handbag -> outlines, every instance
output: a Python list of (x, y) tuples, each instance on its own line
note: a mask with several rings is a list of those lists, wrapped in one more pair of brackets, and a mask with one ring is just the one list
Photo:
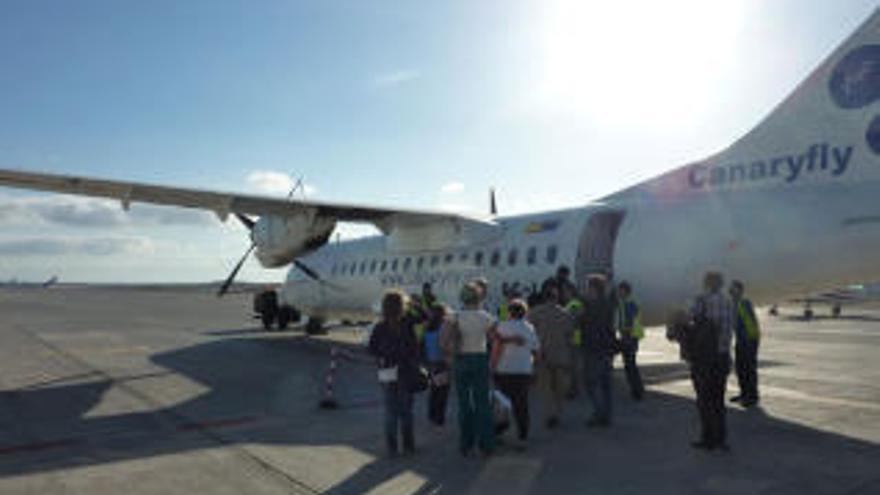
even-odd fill
[(430, 376), (427, 370), (423, 366), (418, 366), (415, 370), (409, 389), (410, 393), (421, 393), (428, 389), (430, 384)]

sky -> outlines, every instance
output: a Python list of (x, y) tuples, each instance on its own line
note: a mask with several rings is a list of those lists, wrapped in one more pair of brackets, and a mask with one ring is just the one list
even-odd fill
[[(0, 168), (72, 174), (283, 197), (300, 177), (308, 199), (485, 214), (489, 187), (497, 187), (500, 213), (515, 214), (580, 205), (722, 149), (753, 127), (877, 7), (876, 0), (604, 1), (579, 0), (391, 1), (263, 1), (5, 0), (0, 3)], [(127, 214), (114, 202), (0, 189), (0, 279), (106, 282), (196, 282), (223, 279), (250, 242), (242, 227), (204, 212), (136, 205)], [(250, 259), (240, 279), (280, 282), (287, 270), (266, 270)], [(370, 227), (345, 225), (340, 235), (351, 237), (375, 232)]]

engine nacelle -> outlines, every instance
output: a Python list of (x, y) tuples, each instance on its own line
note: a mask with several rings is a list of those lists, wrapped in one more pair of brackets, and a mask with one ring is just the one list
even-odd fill
[(251, 236), (256, 248), (256, 257), (264, 267), (269, 268), (281, 267), (291, 263), (296, 257), (319, 248), (327, 243), (336, 225), (335, 218), (318, 216), (315, 209), (305, 209), (300, 213), (290, 216), (263, 216), (257, 220), (252, 231)]

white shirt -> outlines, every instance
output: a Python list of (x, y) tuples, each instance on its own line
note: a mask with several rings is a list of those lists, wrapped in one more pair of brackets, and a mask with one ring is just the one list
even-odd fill
[(514, 337), (518, 336), (524, 340), (523, 346), (509, 341), (503, 344), (502, 352), (497, 364), (496, 372), (504, 374), (531, 374), (533, 370), (533, 353), (539, 350), (539, 342), (533, 325), (525, 320), (509, 320), (501, 323), (498, 330), (499, 335), (503, 338)]
[(483, 310), (470, 310), (466, 309), (458, 312), (454, 318), (457, 319), (462, 338), (460, 352), (463, 353), (481, 353), (485, 354), (487, 351), (487, 334), (489, 330), (495, 323), (495, 319), (487, 312)]

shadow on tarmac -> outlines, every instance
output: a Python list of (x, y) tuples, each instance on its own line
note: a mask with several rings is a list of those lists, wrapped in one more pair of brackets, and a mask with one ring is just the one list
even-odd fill
[[(563, 493), (589, 485), (596, 493), (629, 492), (675, 493), (685, 487), (704, 487), (713, 483), (739, 483), (743, 493), (846, 493), (874, 493), (879, 486), (875, 468), (880, 464), (880, 450), (876, 444), (814, 429), (767, 415), (761, 410), (728, 409), (733, 454), (693, 452), (688, 446), (697, 424), (692, 399), (650, 390), (641, 404), (630, 401), (619, 369), (615, 371), (616, 424), (608, 430), (586, 430), (580, 420), (587, 408), (582, 401), (568, 405), (568, 414), (562, 429), (551, 433), (543, 429), (537, 392), (533, 394), (533, 446), (526, 454), (507, 450), (487, 461), (460, 459), (454, 430), (441, 439), (425, 430), (423, 397), (417, 398), (418, 441), (423, 452), (411, 459), (385, 460), (381, 447), (381, 410), (376, 406), (328, 412), (317, 409), (328, 350), (303, 337), (258, 335), (250, 338), (235, 337), (157, 354), (150, 359), (154, 364), (197, 383), (205, 392), (170, 408), (158, 405), (130, 381), (153, 378), (149, 375), (118, 378), (74, 376), (81, 383), (49, 383), (0, 394), (0, 477), (22, 475), (234, 445), (347, 446), (378, 457), (326, 491), (338, 495), (365, 492), (410, 471), (432, 481), (421, 487), (422, 493), (432, 493), (439, 488), (453, 492), (480, 491), (513, 483), (520, 488), (512, 493), (543, 491)], [(372, 369), (359, 363), (343, 368), (339, 395), (343, 406), (366, 397), (379, 400)], [(90, 413), (114, 387), (156, 407), (150, 411), (95, 415)], [(646, 384), (650, 386), (688, 378), (687, 368), (682, 362), (642, 366)], [(290, 363), (298, 360), (309, 373), (291, 373)], [(447, 416), (455, 424), (454, 406)], [(638, 466), (635, 478), (628, 466)], [(785, 366), (773, 361), (762, 366)]]

